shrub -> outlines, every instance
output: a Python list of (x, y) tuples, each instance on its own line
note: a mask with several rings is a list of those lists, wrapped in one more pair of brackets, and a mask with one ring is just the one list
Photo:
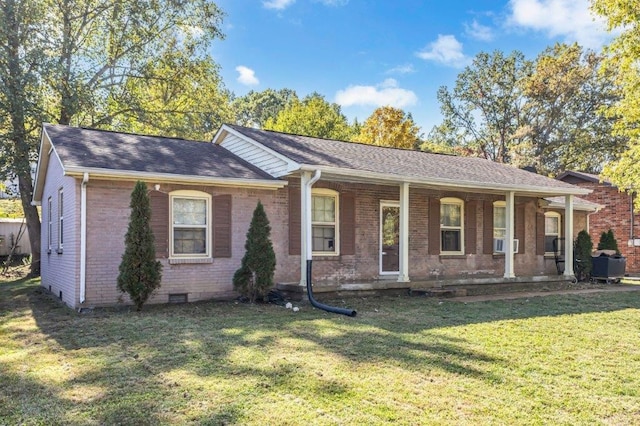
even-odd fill
[(264, 298), (269, 290), (273, 285), (273, 279), (276, 263), (276, 258), (272, 243), (270, 239), (270, 232), (271, 228), (264, 208), (259, 200), (257, 206), (254, 212), (247, 235), (245, 246), (246, 251), (242, 259), (241, 266), (235, 273), (233, 279), (234, 288), (243, 296), (248, 298), (253, 303), (257, 297)]
[(131, 211), (129, 224), (125, 239), (125, 250), (119, 268), (119, 274), (117, 280), (117, 286), (120, 291), (129, 295), (139, 311), (156, 289), (160, 287), (162, 264), (156, 260), (153, 232), (150, 227), (151, 209), (146, 184), (138, 180), (131, 195)]
[(620, 253), (618, 248), (617, 241), (614, 236), (613, 232), (610, 228), (607, 232), (602, 232), (599, 243), (597, 247), (598, 250), (614, 250), (618, 254)]
[(593, 250), (593, 244), (590, 236), (586, 230), (579, 231), (579, 233), (575, 241), (574, 246), (575, 259), (576, 263), (575, 272), (576, 276), (580, 281), (588, 279), (591, 273), (592, 267), (591, 255)]

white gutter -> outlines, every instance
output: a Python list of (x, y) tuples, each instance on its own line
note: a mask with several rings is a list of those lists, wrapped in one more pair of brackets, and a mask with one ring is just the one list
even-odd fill
[(86, 186), (89, 179), (89, 174), (85, 172), (83, 178), (81, 185), (81, 212), (80, 223), (81, 227), (80, 232), (80, 304), (85, 303), (86, 293), (86, 249), (87, 243), (86, 234), (87, 228), (86, 219), (87, 213), (86, 190)]
[(211, 184), (209, 185), (244, 187), (272, 189), (279, 189), (284, 187), (289, 183), (284, 180), (256, 179), (249, 179), (227, 178), (173, 174), (167, 173), (159, 173), (132, 171), (120, 171), (111, 169), (97, 168), (68, 167), (64, 169), (64, 175), (69, 176), (83, 176), (84, 174), (91, 173), (93, 179), (104, 178), (112, 180), (152, 180), (161, 182)]
[(312, 188), (313, 184), (319, 180), (321, 175), (321, 171), (316, 169), (313, 176), (306, 184), (305, 199), (305, 225), (306, 233), (305, 237), (306, 255), (306, 260), (312, 260), (312, 219), (311, 221), (312, 211), (311, 207), (312, 205)]

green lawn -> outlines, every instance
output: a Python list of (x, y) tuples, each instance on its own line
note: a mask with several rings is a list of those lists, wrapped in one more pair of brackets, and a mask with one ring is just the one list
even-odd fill
[(640, 424), (640, 292), (563, 296), (465, 304), (420, 297), (359, 298), (333, 301), (359, 310), (356, 319), (321, 312), (303, 303), (298, 314), (278, 306), (217, 303), (146, 307), (141, 314), (123, 308), (78, 315), (39, 290), (37, 280), (0, 283), (0, 424), (306, 424)]

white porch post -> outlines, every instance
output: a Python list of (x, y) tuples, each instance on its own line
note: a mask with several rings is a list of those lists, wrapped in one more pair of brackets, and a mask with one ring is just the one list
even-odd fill
[(565, 195), (565, 227), (564, 231), (565, 241), (565, 265), (564, 276), (569, 277), (574, 277), (573, 262), (573, 230), (574, 226), (573, 207), (573, 195)]
[(506, 215), (506, 227), (504, 247), (505, 249), (505, 265), (504, 278), (515, 278), (514, 269), (514, 255), (513, 250), (514, 228), (514, 204), (515, 199), (513, 190), (506, 193), (506, 209), (505, 207)]
[(300, 197), (301, 229), (300, 258), (300, 286), (306, 286), (307, 252), (307, 241), (306, 237), (307, 229), (307, 221), (311, 219), (307, 217), (308, 215), (307, 200), (307, 194), (310, 190), (308, 183), (311, 179), (311, 172), (305, 172), (307, 171), (301, 173), (301, 192)]
[(399, 238), (399, 271), (398, 282), (410, 282), (409, 275), (409, 183), (403, 182), (400, 187), (400, 203)]

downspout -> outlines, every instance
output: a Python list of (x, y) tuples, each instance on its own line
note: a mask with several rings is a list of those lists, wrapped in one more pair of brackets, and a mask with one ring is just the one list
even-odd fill
[(80, 220), (81, 224), (80, 235), (80, 304), (85, 303), (86, 289), (86, 233), (87, 229), (86, 220), (87, 207), (86, 198), (86, 186), (89, 179), (89, 174), (85, 172), (83, 178), (81, 185), (81, 215)]
[(316, 308), (324, 310), (328, 312), (340, 314), (352, 317), (355, 317), (357, 313), (355, 310), (336, 307), (323, 304), (315, 300), (313, 294), (311, 278), (312, 278), (312, 241), (311, 206), (312, 202), (311, 191), (312, 185), (319, 180), (321, 174), (320, 170), (316, 170), (312, 178), (306, 183), (305, 194), (305, 215), (307, 219), (305, 223), (306, 233), (305, 243), (306, 249), (306, 277), (307, 295), (310, 302)]

